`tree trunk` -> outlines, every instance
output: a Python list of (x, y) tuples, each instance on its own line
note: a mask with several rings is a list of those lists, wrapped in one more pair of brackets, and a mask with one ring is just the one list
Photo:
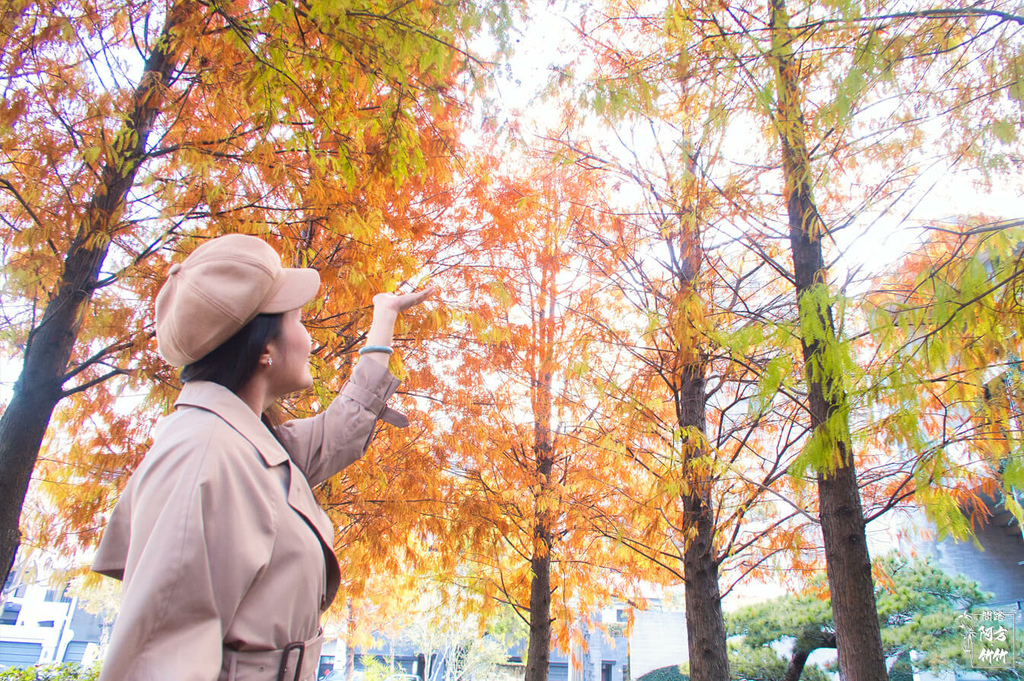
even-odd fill
[[(730, 681), (730, 672), (727, 651), (727, 638), (722, 611), (715, 537), (717, 530), (712, 494), (715, 477), (708, 460), (711, 454), (706, 438), (706, 377), (708, 362), (702, 322), (680, 317), (693, 309), (692, 301), (703, 307), (698, 288), (704, 255), (697, 221), (691, 224), (688, 217), (700, 213), (695, 200), (680, 202), (687, 207), (676, 216), (681, 228), (675, 239), (668, 243), (678, 285), (675, 310), (669, 326), (673, 329), (672, 346), (675, 364), (667, 379), (673, 396), (677, 423), (682, 434), (680, 448), (682, 472), (688, 488), (681, 495), (687, 537), (683, 549), (683, 568), (690, 677), (692, 681)], [(697, 176), (696, 158), (689, 158), (690, 173)], [(683, 196), (694, 197), (698, 189), (691, 187)]]
[(825, 632), (812, 625), (799, 636), (794, 646), (794, 651), (785, 673), (783, 681), (798, 681), (806, 664), (807, 659), (812, 652), (820, 648), (836, 649), (836, 638), (834, 633)]
[[(355, 648), (354, 644), (355, 636), (355, 631), (357, 622), (354, 603), (350, 597), (347, 602), (346, 631), (344, 640), (345, 650), (344, 666), (345, 680), (350, 681), (354, 678), (354, 668)], [(420, 669), (415, 671), (420, 674)]]
[(727, 652), (727, 639), (721, 605), (718, 567), (713, 544), (715, 530), (710, 503), (697, 493), (684, 498), (684, 507), (686, 514), (695, 524), (696, 533), (687, 545), (684, 556), (685, 604), (691, 681), (728, 681), (730, 674)]
[(730, 677), (724, 621), (722, 612), (717, 558), (714, 545), (716, 527), (710, 491), (711, 481), (707, 463), (694, 461), (707, 454), (707, 444), (704, 438), (706, 409), (704, 363), (698, 362), (683, 367), (681, 384), (677, 388), (677, 416), (681, 427), (692, 433), (683, 440), (683, 456), (689, 490), (682, 498), (687, 527), (696, 530), (684, 547), (685, 606), (691, 681), (728, 681)]
[(31, 330), (26, 347), (22, 372), (15, 385), (11, 401), (0, 420), (0, 563), (5, 579), (12, 565), (20, 540), (19, 521), (28, 486), (52, 412), (64, 394), (63, 386), (74, 346), (124, 205), (124, 199), (134, 182), (136, 172), (145, 155), (145, 148), (154, 121), (164, 101), (165, 85), (175, 67), (181, 43), (177, 29), (189, 11), (183, 3), (169, 10), (167, 21), (146, 63), (143, 75), (133, 94), (132, 106), (113, 144), (99, 183), (76, 235), (68, 248), (61, 277), (38, 325)]
[[(551, 539), (550, 532), (542, 521), (535, 526), (534, 539), (534, 552), (531, 561), (530, 617), (528, 651), (526, 667), (525, 681), (547, 681), (550, 661), (551, 619), (551, 590), (550, 561)], [(550, 475), (551, 466), (548, 458), (547, 470)]]
[(794, 650), (793, 654), (787, 667), (783, 681), (798, 681), (806, 664), (807, 659), (811, 651), (807, 650)]
[(887, 677), (880, 636), (863, 515), (847, 421), (848, 400), (835, 356), (838, 344), (828, 292), (827, 273), (823, 258), (821, 240), (825, 230), (812, 196), (811, 181), (812, 170), (806, 144), (797, 61), (794, 57), (785, 0), (773, 0), (771, 19), (773, 63), (777, 80), (777, 107), (775, 124), (780, 137), (787, 204), (805, 374), (808, 386), (812, 436), (808, 447), (820, 447), (823, 460), (816, 463), (821, 521), (841, 676), (844, 681), (885, 681)]
[(525, 681), (547, 681), (550, 659), (551, 623), (551, 561), (553, 516), (549, 500), (551, 477), (554, 466), (554, 451), (551, 428), (553, 390), (552, 385), (555, 363), (553, 358), (557, 288), (555, 275), (546, 267), (542, 274), (538, 310), (536, 368), (532, 389), (532, 408), (534, 420), (534, 437), (533, 450), (539, 489), (534, 498), (535, 510), (533, 551), (531, 556), (530, 629)]

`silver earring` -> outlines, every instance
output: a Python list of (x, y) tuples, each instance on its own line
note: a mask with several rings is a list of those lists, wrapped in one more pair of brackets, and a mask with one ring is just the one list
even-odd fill
[(269, 367), (273, 365), (273, 363), (272, 358), (267, 357), (269, 358), (268, 359), (267, 366)]

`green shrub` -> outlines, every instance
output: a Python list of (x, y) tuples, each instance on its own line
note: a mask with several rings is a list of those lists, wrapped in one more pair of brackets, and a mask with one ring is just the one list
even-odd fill
[(889, 681), (914, 681), (914, 674), (910, 659), (909, 653), (905, 652), (898, 656), (889, 671)]
[(680, 665), (672, 665), (653, 670), (635, 680), (637, 681), (689, 681), (689, 676), (684, 674)]
[(99, 674), (99, 667), (84, 667), (75, 663), (64, 663), (66, 664), (49, 665), (38, 667), (31, 667), (22, 669), (12, 668), (0, 672), (0, 681), (97, 681)]

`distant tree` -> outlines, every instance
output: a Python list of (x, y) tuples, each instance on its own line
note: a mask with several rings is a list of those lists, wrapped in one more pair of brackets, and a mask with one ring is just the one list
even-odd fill
[(635, 681), (689, 681), (688, 668), (684, 665), (669, 665), (651, 671), (637, 678)]
[[(917, 669), (937, 670), (968, 667), (962, 648), (963, 639), (957, 616), (983, 604), (992, 598), (975, 583), (961, 576), (949, 575), (928, 560), (906, 558), (897, 554), (888, 554), (873, 561), (876, 602), (884, 656), (889, 659), (915, 652), (913, 664)], [(732, 656), (745, 670), (733, 678), (779, 681), (798, 681), (804, 673), (808, 656), (817, 649), (836, 649), (836, 629), (826, 582), (820, 577), (802, 594), (788, 595), (745, 608), (726, 617), (730, 636), (742, 636), (742, 643), (733, 647)], [(769, 650), (768, 645), (792, 642), (792, 653), (783, 666), (776, 652), (765, 652), (757, 664), (751, 665), (750, 652), (755, 649)], [(821, 671), (811, 666), (814, 679), (822, 678)]]
[(426, 681), (463, 681), (492, 679), (499, 675), (498, 666), (507, 662), (509, 649), (526, 641), (528, 632), (522, 620), (508, 607), (501, 609), (488, 618), (479, 613), (467, 617), (459, 611), (452, 599), (441, 597), (440, 587), (425, 594), (420, 600), (409, 625), (403, 633), (403, 638), (409, 641), (429, 660), (434, 660), (427, 670)]
[[(446, 466), (414, 499), (417, 507), (425, 508), (430, 497), (445, 521), (433, 527), (432, 552), (422, 559), (462, 589), (459, 595), (465, 617), (506, 603), (528, 627), (529, 639), (524, 671), (527, 681), (546, 681), (553, 643), (568, 651), (581, 633), (571, 624), (594, 615), (618, 588), (643, 578), (638, 572), (608, 572), (615, 543), (593, 531), (591, 519), (602, 507), (622, 500), (608, 494), (604, 481), (614, 479), (616, 457), (586, 438), (600, 400), (589, 378), (594, 363), (606, 361), (591, 320), (604, 314), (602, 291), (573, 252), (583, 234), (608, 218), (589, 201), (600, 191), (588, 174), (524, 158), (516, 172), (499, 172), (497, 157), (480, 160), (480, 187), (477, 243), (446, 275), (447, 289), (465, 292), (445, 335), (429, 342), (440, 400), (431, 407), (433, 458)], [(383, 521), (388, 524), (411, 508), (406, 497)]]
[[(767, 645), (755, 647), (742, 643), (737, 644), (730, 642), (729, 653), (731, 676), (732, 681), (785, 681), (791, 663), (785, 659), (773, 648)], [(814, 664), (804, 667), (802, 678), (805, 681), (830, 681), (827, 673)]]
[(1024, 399), (1021, 368), (1024, 345), (1022, 298), (1024, 232), (1020, 220), (992, 221), (982, 216), (965, 216), (954, 222), (930, 224), (924, 241), (874, 281), (873, 292), (863, 300), (875, 348), (878, 372), (876, 409), (887, 416), (877, 424), (876, 439), (881, 447), (918, 452), (917, 493), (940, 535), (968, 536), (974, 526), (987, 521), (988, 510), (978, 495), (1001, 496), (1005, 508), (1024, 522), (1024, 512), (1016, 498), (1024, 488)]
[[(792, 485), (786, 470), (798, 453), (803, 430), (790, 428), (796, 403), (776, 394), (784, 373), (795, 370), (781, 336), (773, 336), (767, 319), (788, 294), (761, 257), (752, 258), (735, 224), (754, 211), (757, 195), (740, 189), (754, 184), (758, 171), (729, 159), (731, 111), (743, 103), (726, 70), (699, 45), (686, 45), (685, 22), (667, 26), (667, 13), (652, 13), (627, 1), (609, 0), (585, 14), (576, 27), (595, 69), (579, 87), (590, 106), (565, 114), (551, 142), (557, 158), (606, 173), (619, 195), (605, 199), (616, 216), (609, 230), (592, 234), (587, 259), (613, 294), (616, 311), (604, 325), (605, 353), (618, 352), (612, 375), (597, 377), (603, 395), (594, 429), (605, 444), (622, 452), (618, 475), (608, 481), (610, 494), (630, 501), (613, 505), (597, 527), (644, 563), (652, 580), (684, 585), (689, 671), (693, 681), (727, 681), (729, 666), (721, 600), (737, 580), (760, 575), (800, 553), (809, 519), (807, 496)], [(704, 59), (698, 88), (678, 80), (680, 50)], [(773, 505), (779, 496), (786, 499), (786, 509)]]

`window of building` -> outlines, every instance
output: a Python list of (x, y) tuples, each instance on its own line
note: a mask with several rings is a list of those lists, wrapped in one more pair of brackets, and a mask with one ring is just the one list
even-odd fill
[(23, 667), (35, 665), (39, 660), (42, 650), (42, 644), (38, 643), (28, 643), (0, 641), (0, 666), (6, 667), (11, 666)]
[(12, 626), (17, 624), (17, 620), (21, 609), (21, 604), (8, 603), (4, 605), (2, 613), (0, 616), (0, 625), (8, 625)]
[(67, 663), (80, 663), (83, 661), (85, 652), (88, 645), (88, 641), (71, 641), (66, 648), (63, 661)]

